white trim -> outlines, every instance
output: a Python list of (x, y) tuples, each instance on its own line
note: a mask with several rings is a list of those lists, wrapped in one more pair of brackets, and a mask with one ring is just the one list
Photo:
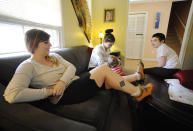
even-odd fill
[(183, 40), (180, 35), (176, 27), (174, 27), (175, 33), (176, 31), (177, 36), (180, 41), (180, 45), (182, 45), (182, 40)]
[(145, 51), (145, 46), (146, 36), (148, 23), (148, 12), (144, 13), (146, 14), (145, 19), (145, 23), (144, 36), (144, 41), (143, 45), (142, 49), (143, 47), (142, 54), (142, 60), (144, 57), (144, 51), (145, 53), (144, 49)]
[(193, 21), (193, 3), (192, 1), (191, 7), (189, 13), (187, 22), (184, 34), (184, 36), (180, 52), (179, 58), (180, 64), (180, 68), (182, 68), (184, 63), (184, 59), (186, 52), (187, 46), (189, 41), (190, 35), (192, 29)]
[(64, 48), (65, 44), (64, 39), (63, 35), (64, 37), (63, 33), (62, 28), (60, 28), (58, 29), (59, 35), (59, 48)]
[(142, 0), (140, 1), (130, 1), (131, 5), (133, 2), (134, 4), (143, 3), (150, 3), (157, 2), (161, 2), (170, 1), (168, 0)]
[[(180, 18), (179, 15), (177, 15), (176, 11), (174, 14), (177, 18), (181, 24), (184, 30), (185, 30), (186, 27)], [(174, 28), (179, 40), (180, 40), (180, 44), (182, 45), (182, 43), (183, 37), (182, 39), (176, 27), (174, 27)]]
[(62, 25), (59, 30), (60, 34), (60, 42), (59, 40), (60, 44), (59, 43), (60, 47), (61, 48), (65, 48), (66, 44), (64, 38), (64, 26), (63, 22), (64, 20), (64, 16), (62, 12), (63, 12), (62, 7), (63, 9), (62, 5), (62, 3), (63, 5), (62, 0), (60, 0), (60, 7), (61, 15), (61, 19)]
[(127, 17), (127, 21), (126, 25), (127, 23), (126, 28), (126, 42), (125, 40), (126, 44), (125, 42), (126, 46), (125, 51), (124, 64), (123, 66), (125, 67), (126, 66), (127, 54), (127, 50), (128, 46), (127, 48), (128, 44), (127, 46), (128, 40), (128, 17), (129, 11), (130, 5), (129, 7), (130, 1), (128, 0), (128, 5), (127, 3), (128, 7), (127, 13), (128, 12)]
[(188, 1), (186, 0), (172, 0), (172, 2), (176, 2), (183, 1)]
[(144, 58), (141, 60), (146, 61), (150, 61), (157, 62), (157, 59), (151, 58)]
[(17, 24), (24, 24), (30, 26), (35, 26), (45, 28), (53, 29), (60, 30), (58, 29), (62, 27), (57, 26), (59, 27), (55, 26), (42, 24), (29, 21), (15, 18), (11, 17), (7, 17), (7, 16), (0, 15), (0, 21), (5, 22)]
[(186, 26), (184, 24), (180, 18), (179, 15), (178, 16), (176, 12), (173, 14), (175, 14), (177, 18), (180, 22), (184, 29), (185, 29)]
[[(151, 3), (155, 2), (153, 3), (158, 2), (162, 2), (171, 1), (169, 0), (146, 0), (134, 1), (130, 1), (132, 0), (128, 1), (132, 4), (145, 3)], [(186, 0), (172, 0), (172, 2), (184, 1), (188, 1)]]
[[(32, 54), (27, 51), (23, 51), (21, 52), (16, 52), (8, 53), (0, 54), (0, 58), (10, 57), (17, 56), (26, 55), (30, 55)], [(51, 53), (58, 50), (60, 48), (52, 48), (51, 50), (50, 48), (50, 53)]]

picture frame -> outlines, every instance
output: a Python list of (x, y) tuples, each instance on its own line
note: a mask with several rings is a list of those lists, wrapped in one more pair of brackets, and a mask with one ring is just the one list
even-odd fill
[(104, 22), (114, 22), (115, 20), (115, 9), (113, 8), (109, 9), (104, 9)]

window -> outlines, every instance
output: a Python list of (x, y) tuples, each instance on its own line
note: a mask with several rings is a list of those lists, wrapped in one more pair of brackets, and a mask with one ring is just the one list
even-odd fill
[(59, 42), (59, 38), (60, 34), (58, 29), (47, 28), (35, 26), (33, 26), (22, 24), (18, 24), (10, 23), (0, 22), (0, 46), (1, 46), (0, 50), (0, 54), (5, 54), (21, 52), (26, 52), (27, 50), (24, 42), (24, 38), (25, 32), (29, 30), (34, 28), (43, 30), (49, 34), (50, 34), (50, 41), (52, 45), (52, 49), (55, 48), (59, 48), (60, 46)]
[(26, 49), (24, 41), (24, 35), (27, 30), (34, 28), (43, 30), (49, 34), (51, 35), (50, 39), (52, 46), (52, 48), (59, 48), (62, 39), (60, 36), (62, 36), (61, 33), (62, 23), (61, 4), (61, 0), (0, 0), (0, 55), (3, 54), (8, 54), (18, 52), (22, 52), (26, 51)]

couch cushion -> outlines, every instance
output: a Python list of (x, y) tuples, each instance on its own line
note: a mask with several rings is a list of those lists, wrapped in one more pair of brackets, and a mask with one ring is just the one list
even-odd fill
[(54, 51), (55, 52), (59, 54), (66, 60), (73, 64), (76, 68), (76, 73), (77, 75), (86, 70), (87, 70), (89, 61), (90, 60), (90, 56), (88, 52), (88, 47), (84, 46), (79, 46), (77, 47), (69, 48), (65, 48)]
[(30, 54), (26, 54), (26, 55), (13, 56), (9, 57), (11, 56), (7, 57), (9, 56), (5, 57), (0, 57), (0, 82), (4, 85), (6, 86), (11, 79), (14, 74), (17, 67), (21, 62), (30, 57)]
[(113, 99), (116, 98), (110, 90), (103, 90), (98, 92), (97, 93), (94, 97), (93, 97), (88, 100), (87, 101), (76, 104), (66, 105), (52, 105), (47, 101), (43, 101), (33, 102), (32, 104), (36, 106), (49, 112), (51, 112), (60, 116), (66, 117), (71, 119), (86, 123), (93, 125), (99, 130), (103, 127), (110, 107)]

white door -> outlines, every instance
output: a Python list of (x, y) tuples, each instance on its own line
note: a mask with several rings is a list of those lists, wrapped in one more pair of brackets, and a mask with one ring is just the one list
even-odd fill
[(135, 13), (137, 14), (131, 13), (133, 14), (129, 14), (128, 21), (128, 41), (127, 50), (126, 55), (127, 53), (127, 58), (136, 59), (141, 59), (143, 54), (144, 42), (145, 34), (146, 18), (146, 13)]

